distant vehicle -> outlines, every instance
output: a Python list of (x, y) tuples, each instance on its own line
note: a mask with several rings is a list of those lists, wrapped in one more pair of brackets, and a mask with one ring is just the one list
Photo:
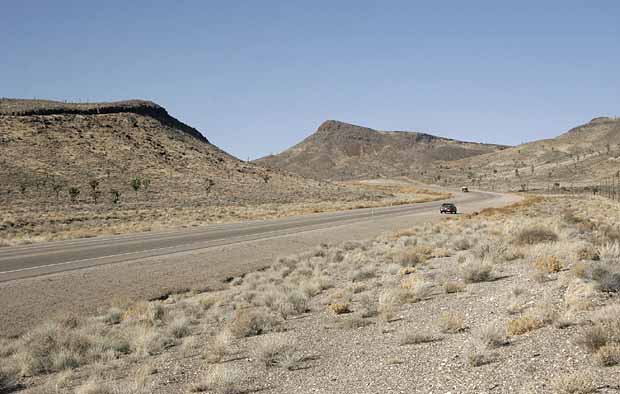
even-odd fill
[(462, 186), (461, 189), (462, 192), (469, 192), (468, 187), (466, 186)]
[(452, 203), (445, 203), (441, 205), (440, 210), (440, 214), (445, 214), (443, 213), (450, 214), (455, 214), (457, 213), (457, 209), (455, 205)]

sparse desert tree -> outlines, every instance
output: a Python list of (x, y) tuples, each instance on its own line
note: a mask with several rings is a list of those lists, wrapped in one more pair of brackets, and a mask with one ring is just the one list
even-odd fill
[(52, 183), (52, 189), (55, 195), (56, 204), (57, 202), (58, 204), (60, 194), (64, 186), (60, 181), (54, 181), (56, 182)]
[(111, 189), (110, 192), (112, 200), (112, 202), (114, 205), (118, 205), (120, 203), (121, 195), (122, 195), (120, 191), (115, 189)]
[(77, 199), (80, 194), (80, 189), (76, 187), (70, 187), (68, 191), (70, 196), (71, 202), (75, 203)]
[(215, 183), (212, 179), (208, 178), (206, 178), (205, 183), (204, 185), (206, 194), (209, 194), (212, 188), (215, 184)]
[(99, 181), (96, 179), (92, 179), (89, 183), (89, 185), (91, 189), (91, 195), (94, 203), (96, 204), (99, 197), (101, 193), (99, 189)]
[(142, 186), (142, 180), (138, 177), (134, 177), (131, 181), (131, 186), (136, 194), (137, 197), (138, 192)]
[(151, 184), (151, 180), (148, 178), (144, 178), (142, 181), (142, 186), (147, 197), (148, 197), (148, 192), (150, 188)]

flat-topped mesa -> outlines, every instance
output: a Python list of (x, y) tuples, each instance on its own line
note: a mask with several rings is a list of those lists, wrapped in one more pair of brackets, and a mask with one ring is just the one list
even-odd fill
[(163, 124), (180, 130), (204, 142), (209, 142), (199, 131), (192, 127), (187, 125), (168, 114), (165, 108), (151, 101), (143, 100), (131, 100), (102, 103), (69, 103), (47, 100), (3, 99), (0, 99), (0, 116), (33, 116), (56, 115), (72, 114), (73, 115), (91, 115), (125, 113), (132, 113), (151, 117), (159, 121)]

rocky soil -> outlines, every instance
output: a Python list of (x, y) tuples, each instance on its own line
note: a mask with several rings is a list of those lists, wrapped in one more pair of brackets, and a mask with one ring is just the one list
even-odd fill
[[(304, 254), (280, 258), (269, 269), (235, 278), (226, 289), (207, 293), (175, 295), (160, 301), (127, 305), (118, 299), (103, 315), (89, 318), (66, 316), (21, 338), (6, 341), (2, 347), (5, 374), (15, 377), (26, 393), (50, 392), (103, 393), (237, 393), (257, 391), (271, 393), (585, 393), (612, 393), (620, 390), (620, 280), (620, 230), (617, 226), (617, 203), (600, 199), (561, 198), (534, 198), (507, 208), (493, 209), (364, 241), (320, 246)], [(79, 338), (80, 347), (70, 347)]]

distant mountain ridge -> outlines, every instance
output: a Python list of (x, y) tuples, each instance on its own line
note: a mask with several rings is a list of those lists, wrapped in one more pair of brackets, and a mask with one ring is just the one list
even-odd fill
[(418, 174), (435, 161), (446, 161), (457, 160), (506, 148), (505, 146), (462, 141), (434, 136), (426, 133), (403, 131), (381, 131), (334, 120), (328, 120), (321, 124), (315, 132), (301, 142), (279, 154), (260, 158), (255, 163), (272, 168), (279, 168), (311, 178), (341, 180), (384, 177)]

